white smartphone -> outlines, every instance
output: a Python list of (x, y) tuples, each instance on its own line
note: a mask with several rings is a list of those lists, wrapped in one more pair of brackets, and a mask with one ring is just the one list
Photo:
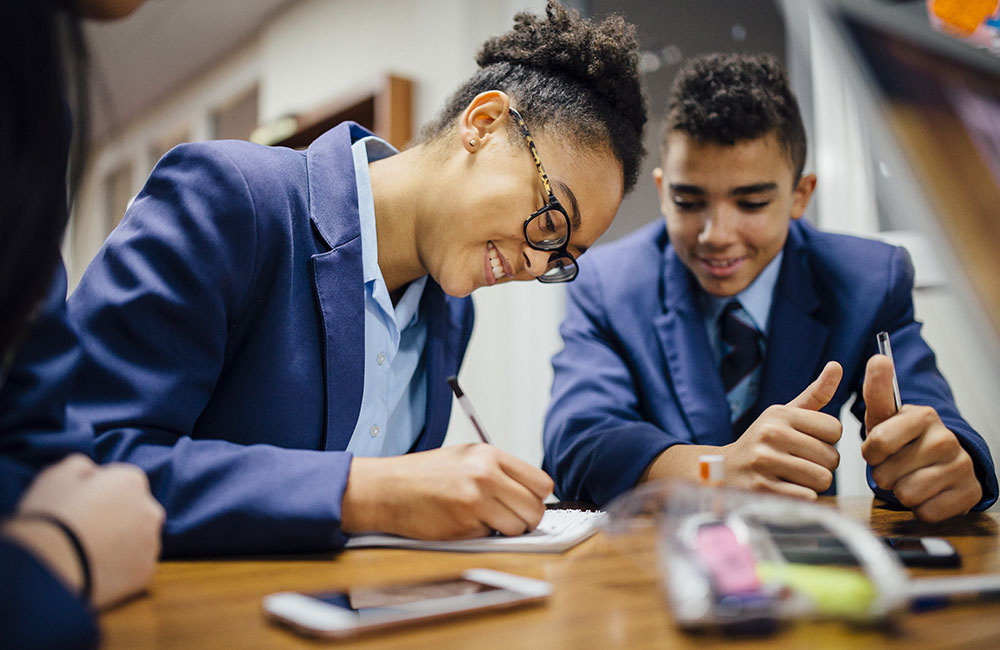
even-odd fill
[(343, 638), (369, 632), (471, 612), (512, 607), (542, 601), (552, 592), (551, 583), (486, 569), (469, 569), (456, 578), (374, 587), (353, 588), (347, 591), (313, 594), (282, 592), (265, 596), (262, 605), (267, 617), (305, 635), (326, 638)]

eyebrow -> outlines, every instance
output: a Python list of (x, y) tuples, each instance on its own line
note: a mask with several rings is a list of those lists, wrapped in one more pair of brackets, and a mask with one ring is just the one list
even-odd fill
[[(727, 193), (731, 196), (739, 196), (743, 195), (763, 193), (776, 190), (778, 186), (776, 182), (762, 182), (734, 188)], [(669, 185), (669, 189), (674, 192), (697, 195), (702, 196), (706, 194), (705, 190), (699, 186), (678, 183)]]
[(570, 222), (573, 228), (579, 230), (581, 227), (581, 220), (579, 214), (578, 203), (574, 193), (572, 191), (567, 184), (560, 180), (552, 179), (552, 184), (557, 187), (568, 197), (570, 204)]
[(752, 194), (756, 194), (774, 191), (778, 188), (777, 183), (773, 182), (762, 182), (734, 188), (729, 192), (730, 196), (734, 196)]
[(698, 195), (703, 195), (706, 193), (704, 189), (699, 186), (676, 183), (671, 183), (668, 188), (673, 192)]
[[(572, 228), (578, 231), (581, 229), (581, 219), (579, 213), (578, 203), (575, 195), (567, 184), (560, 180), (552, 178), (551, 182), (568, 197), (570, 204), (570, 212), (569, 217)], [(582, 255), (589, 248), (585, 246), (575, 246), (579, 251), (578, 255)]]

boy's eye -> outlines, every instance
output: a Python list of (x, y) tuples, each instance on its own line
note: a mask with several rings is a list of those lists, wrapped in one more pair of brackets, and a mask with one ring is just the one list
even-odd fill
[(771, 202), (767, 200), (763, 200), (761, 201), (743, 201), (739, 202), (739, 207), (746, 210), (758, 210), (768, 206)]
[(674, 197), (673, 202), (678, 209), (683, 211), (694, 210), (703, 207), (703, 202), (700, 201), (688, 200), (678, 197)]

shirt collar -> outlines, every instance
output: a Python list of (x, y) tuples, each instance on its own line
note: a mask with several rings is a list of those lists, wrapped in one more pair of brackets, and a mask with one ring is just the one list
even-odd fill
[(392, 145), (376, 136), (367, 136), (355, 142), (352, 146), (356, 177), (361, 236), (363, 277), (367, 290), (371, 292), (372, 297), (385, 313), (393, 315), (400, 330), (404, 329), (415, 321), (418, 315), (420, 299), (427, 279), (425, 275), (410, 283), (403, 295), (394, 308), (378, 263), (377, 234), (374, 203), (369, 167), (370, 163), (399, 153)]
[(377, 236), (374, 205), (369, 166), (370, 163), (393, 155), (399, 152), (385, 141), (375, 136), (370, 136), (359, 139), (352, 146), (352, 151), (356, 176), (361, 232), (363, 279), (367, 283), (381, 277), (381, 272), (378, 266)]

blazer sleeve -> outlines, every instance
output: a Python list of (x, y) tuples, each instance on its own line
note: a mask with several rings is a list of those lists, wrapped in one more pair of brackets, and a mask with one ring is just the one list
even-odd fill
[[(973, 510), (985, 510), (997, 500), (998, 486), (994, 464), (987, 443), (960, 415), (949, 386), (937, 367), (935, 354), (920, 334), (921, 323), (915, 319), (913, 302), (914, 272), (908, 253), (903, 248), (894, 248), (889, 263), (889, 280), (886, 284), (886, 296), (876, 320), (876, 331), (883, 330), (889, 332), (901, 398), (904, 404), (915, 404), (933, 407), (947, 428), (953, 432), (974, 463), (976, 475), (982, 487), (983, 497)], [(860, 422), (864, 422), (865, 407), (862, 396), (865, 363), (860, 363), (858, 376), (853, 379), (854, 389), (858, 396), (851, 410)], [(893, 503), (899, 503), (892, 492), (879, 489), (873, 480), (870, 465), (867, 470), (868, 483), (877, 496)], [(876, 352), (873, 331), (864, 357), (866, 359)]]
[(27, 650), (38, 648), (97, 648), (98, 630), (93, 617), (83, 602), (75, 596), (30, 553), (17, 544), (0, 538), (0, 582), (3, 586), (0, 610), (0, 628), (3, 632), (3, 646)]
[(165, 508), (164, 555), (208, 555), (322, 551), (341, 547), (346, 540), (340, 531), (341, 503), (350, 467), (350, 453), (286, 448), (265, 444), (244, 445), (200, 432), (197, 440), (190, 435), (210, 398), (223, 365), (228, 331), (245, 313), (254, 282), (258, 249), (258, 223), (252, 191), (238, 166), (220, 146), (183, 145), (166, 154), (69, 299), (69, 314), (81, 333), (85, 354), (71, 407), (95, 429), (97, 456), (103, 461), (120, 460), (136, 464), (147, 472), (153, 493)]
[(10, 512), (37, 471), (70, 453), (77, 452), (92, 455), (92, 431), (78, 421), (69, 421), (66, 416), (66, 407), (80, 355), (77, 337), (67, 319), (65, 301), (67, 283), (64, 267), (60, 264), (54, 275), (51, 287), (16, 351), (9, 373), (0, 390), (0, 493), (0, 513)]
[(582, 501), (602, 505), (636, 485), (646, 467), (664, 450), (672, 445), (690, 441), (674, 435), (649, 422), (642, 412), (636, 384), (638, 375), (629, 365), (621, 344), (608, 318), (609, 303), (604, 293), (600, 276), (593, 264), (568, 287), (566, 314), (560, 330), (565, 347), (553, 358), (554, 377), (551, 402), (546, 417), (543, 438), (544, 451), (543, 468), (554, 478), (556, 495), (562, 499)]

